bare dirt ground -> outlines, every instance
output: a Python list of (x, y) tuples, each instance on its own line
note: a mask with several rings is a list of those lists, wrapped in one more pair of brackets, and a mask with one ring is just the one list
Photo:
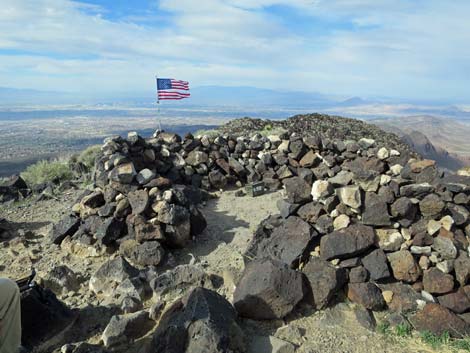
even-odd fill
[[(93, 254), (89, 252), (77, 252), (70, 254), (69, 249), (50, 244), (48, 234), (53, 222), (58, 221), (70, 208), (79, 195), (80, 191), (68, 191), (57, 200), (35, 201), (25, 201), (9, 206), (0, 206), (0, 216), (14, 223), (16, 228), (23, 229), (16, 238), (8, 242), (0, 243), (0, 277), (18, 278), (27, 275), (32, 265), (37, 269), (39, 278), (43, 276), (54, 266), (65, 264), (84, 277), (84, 281), (80, 290), (74, 293), (65, 293), (58, 296), (72, 307), (82, 309), (82, 318), (79, 324), (80, 330), (88, 332), (85, 336), (74, 333), (73, 337), (85, 337), (89, 342), (99, 342), (99, 333), (102, 328), (97, 322), (89, 323), (90, 319), (100, 318), (104, 326), (112, 313), (100, 306), (102, 302), (89, 291), (87, 281), (100, 265), (110, 257), (106, 254)], [(276, 201), (283, 197), (281, 192), (270, 193), (256, 198), (235, 196), (235, 191), (226, 191), (202, 207), (202, 211), (207, 219), (208, 227), (189, 247), (174, 254), (176, 263), (198, 263), (203, 265), (207, 272), (217, 274), (224, 279), (224, 285), (217, 290), (231, 300), (237, 279), (244, 269), (243, 254), (256, 228), (262, 219), (277, 212)], [(250, 320), (242, 320), (242, 326), (250, 335), (273, 335), (279, 327), (287, 324), (301, 333), (301, 337), (296, 337), (292, 334), (286, 334), (283, 338), (300, 345), (297, 352), (302, 353), (411, 352), (415, 353), (436, 352), (415, 337), (401, 338), (394, 335), (385, 335), (367, 330), (360, 325), (355, 317), (352, 303), (340, 303), (326, 310), (315, 312), (306, 309), (284, 321), (257, 322)], [(132, 346), (126, 351), (135, 351)], [(438, 352), (446, 352), (442, 348)]]

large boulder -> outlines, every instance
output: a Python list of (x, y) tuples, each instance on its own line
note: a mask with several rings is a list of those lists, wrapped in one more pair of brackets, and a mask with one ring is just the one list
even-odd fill
[(5, 181), (0, 183), (0, 203), (10, 201), (17, 200), (21, 198), (26, 197), (29, 191), (26, 182), (18, 175), (9, 178)]
[(427, 331), (439, 336), (446, 332), (450, 334), (451, 337), (460, 338), (467, 336), (470, 332), (470, 328), (468, 324), (448, 309), (438, 304), (432, 303), (427, 303), (424, 308), (411, 318), (411, 321), (415, 328), (420, 331)]
[(347, 280), (347, 274), (345, 268), (336, 268), (328, 262), (319, 258), (311, 258), (307, 264), (302, 268), (302, 272), (306, 275), (308, 281), (313, 295), (313, 302), (317, 309), (323, 309), (328, 306), (329, 303), (333, 296), (343, 287)]
[(73, 291), (77, 291), (80, 287), (82, 280), (79, 275), (78, 275), (68, 267), (64, 265), (53, 267), (43, 279), (42, 283), (45, 288), (52, 290), (55, 294), (59, 295)]
[(199, 287), (193, 290), (183, 298), (179, 300), (162, 315), (159, 325), (146, 352), (165, 353), (212, 353), (245, 352), (243, 333), (237, 323), (237, 313), (229, 302), (216, 292)]
[(144, 266), (158, 266), (162, 262), (165, 255), (165, 251), (160, 242), (156, 241), (147, 241), (141, 244), (137, 244), (127, 251), (126, 256), (131, 262), (137, 265)]
[(260, 243), (257, 250), (256, 257), (260, 259), (265, 258), (270, 258), (282, 261), (283, 262), (290, 266), (297, 264), (306, 253), (312, 240), (317, 234), (313, 228), (309, 224), (298, 217), (292, 216), (282, 222), (282, 224), (274, 229), (270, 237)]
[[(439, 304), (447, 308), (453, 312), (459, 314), (465, 313), (470, 310), (470, 299), (465, 290), (461, 288), (458, 291), (444, 295), (438, 297)], [(470, 287), (466, 290), (470, 292)]]
[(284, 317), (291, 312), (304, 296), (302, 274), (294, 270), (290, 269), (284, 264), (278, 261), (268, 259), (264, 260), (251, 262), (246, 268), (241, 279), (236, 288), (234, 295), (234, 306), (240, 315), (246, 317), (259, 320), (270, 319), (279, 319)]
[(366, 251), (374, 244), (375, 236), (374, 229), (365, 225), (355, 224), (337, 231), (335, 231), (322, 237), (320, 244), (320, 254), (323, 259), (327, 260), (336, 259), (334, 258), (342, 259), (354, 257)]

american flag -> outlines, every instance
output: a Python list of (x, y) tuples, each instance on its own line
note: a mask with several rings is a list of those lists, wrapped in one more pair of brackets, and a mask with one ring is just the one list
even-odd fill
[(189, 91), (189, 82), (185, 81), (165, 78), (157, 78), (157, 90), (158, 100), (179, 100), (190, 97), (190, 92), (178, 92), (181, 91)]

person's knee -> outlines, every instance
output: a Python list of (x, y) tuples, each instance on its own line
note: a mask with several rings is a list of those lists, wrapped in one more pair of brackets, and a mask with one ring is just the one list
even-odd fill
[(16, 283), (16, 282), (6, 278), (0, 278), (0, 291), (4, 296), (8, 297), (12, 297), (19, 296), (19, 289)]

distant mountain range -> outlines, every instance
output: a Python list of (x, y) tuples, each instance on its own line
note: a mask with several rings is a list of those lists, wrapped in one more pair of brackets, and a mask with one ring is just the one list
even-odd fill
[(437, 163), (442, 167), (450, 170), (454, 170), (470, 165), (470, 132), (470, 124), (455, 120), (451, 118), (444, 118), (426, 115), (413, 116), (371, 120), (369, 122), (374, 123), (386, 131), (393, 132), (399, 136), (425, 158), (436, 160)]

